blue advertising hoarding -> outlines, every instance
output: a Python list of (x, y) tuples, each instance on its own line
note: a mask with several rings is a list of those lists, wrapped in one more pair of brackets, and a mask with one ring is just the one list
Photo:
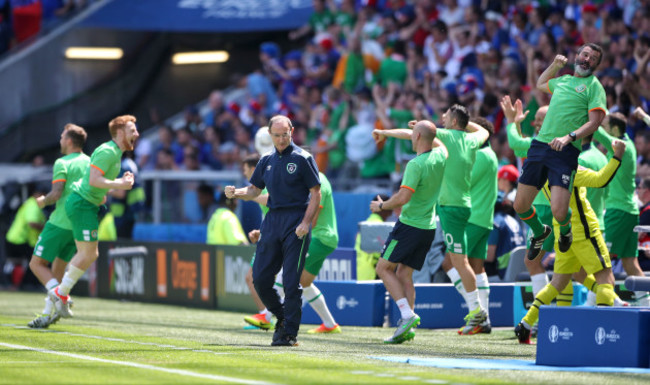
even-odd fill
[(313, 11), (311, 0), (137, 0), (111, 0), (83, 21), (81, 25), (85, 27), (148, 31), (205, 32), (244, 32), (294, 29), (306, 24)]

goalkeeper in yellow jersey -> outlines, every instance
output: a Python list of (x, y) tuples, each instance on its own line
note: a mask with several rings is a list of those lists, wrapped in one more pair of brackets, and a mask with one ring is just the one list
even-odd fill
[[(553, 279), (537, 295), (527, 314), (515, 328), (515, 333), (520, 343), (530, 344), (530, 328), (539, 318), (539, 306), (550, 304), (571, 281), (572, 274), (579, 271), (582, 266), (588, 274), (593, 274), (598, 284), (596, 295), (597, 306), (612, 306), (616, 295), (613, 290), (614, 278), (611, 269), (611, 263), (607, 247), (599, 228), (598, 218), (586, 197), (586, 187), (603, 188), (609, 183), (620, 166), (622, 156), (625, 149), (625, 143), (617, 140), (613, 143), (614, 155), (607, 165), (598, 172), (581, 167), (577, 170), (571, 191), (570, 206), (574, 214), (571, 219), (574, 239), (570, 248), (567, 252), (562, 253), (556, 245), (556, 254)], [(548, 183), (541, 189), (550, 202), (550, 191)], [(557, 241), (560, 230), (560, 225), (555, 219), (553, 223)]]

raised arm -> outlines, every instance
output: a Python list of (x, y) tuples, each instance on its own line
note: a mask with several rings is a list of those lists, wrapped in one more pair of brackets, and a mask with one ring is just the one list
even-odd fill
[(622, 157), (626, 146), (624, 142), (617, 140), (613, 140), (614, 155), (610, 160), (607, 165), (600, 170), (596, 171), (586, 168), (580, 167), (576, 173), (574, 181), (574, 186), (585, 187), (602, 188), (607, 186), (614, 176), (620, 166)]
[(511, 148), (517, 156), (522, 157), (526, 156), (532, 142), (532, 138), (524, 138), (521, 134), (520, 124), (526, 117), (529, 111), (523, 112), (523, 108), (521, 100), (517, 99), (514, 105), (511, 102), (510, 97), (506, 95), (502, 99), (500, 104), (506, 118), (507, 122), (506, 130), (508, 142)]
[(557, 55), (554, 60), (544, 72), (539, 77), (536, 85), (537, 89), (542, 92), (551, 93), (551, 92), (548, 86), (548, 82), (557, 75), (558, 72), (566, 65), (568, 60), (565, 56), (561, 55)]
[(476, 136), (479, 140), (481, 144), (485, 143), (488, 140), (489, 136), (489, 132), (483, 127), (475, 123), (470, 121), (467, 126), (467, 132), (474, 136)]

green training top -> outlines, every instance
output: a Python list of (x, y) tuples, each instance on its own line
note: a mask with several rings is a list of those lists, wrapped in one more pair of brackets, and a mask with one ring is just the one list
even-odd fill
[(413, 192), (410, 200), (403, 207), (399, 220), (404, 224), (421, 229), (436, 229), (436, 218), (435, 206), (441, 191), (441, 186), (447, 160), (443, 151), (441, 148), (435, 148), (430, 151), (421, 154), (407, 163), (402, 182), (401, 188), (407, 188)]
[[(263, 219), (265, 217), (269, 210), (268, 206), (260, 204), (258, 204), (262, 212)], [(266, 187), (261, 191), (260, 195), (263, 195), (268, 194)]]
[[(636, 166), (637, 154), (634, 142), (625, 134), (619, 140), (625, 141), (626, 146), (625, 151), (622, 157), (620, 167), (608, 187), (609, 192), (605, 202), (607, 209), (617, 209), (635, 215), (639, 215), (639, 210), (634, 197), (635, 188)], [(617, 138), (610, 135), (601, 127), (594, 133), (594, 139), (603, 145), (607, 150), (607, 158), (611, 159), (613, 155), (612, 141)]]
[(407, 79), (408, 73), (407, 65), (405, 59), (397, 59), (391, 56), (390, 56), (381, 61), (377, 77), (383, 87), (388, 87), (389, 83), (394, 82), (403, 85)]
[(489, 145), (477, 151), (476, 160), (471, 175), (471, 187), (470, 192), (472, 207), (471, 215), (468, 222), (477, 226), (491, 230), (493, 228), (494, 208), (497, 197), (498, 189), (497, 179), (498, 165), (498, 160), (496, 155)]
[(449, 155), (441, 188), (439, 204), (445, 206), (465, 207), (470, 208), (472, 207), (470, 194), (472, 169), (475, 162), (477, 151), (482, 144), (478, 136), (462, 131), (441, 128), (437, 130), (437, 138), (441, 140), (447, 148)]
[[(596, 77), (592, 75), (584, 78), (566, 75), (551, 79), (547, 84), (549, 91), (553, 94), (550, 102), (549, 108), (536, 140), (549, 144), (555, 138), (562, 137), (579, 128), (589, 121), (588, 112), (597, 109), (607, 112), (606, 95), (604, 89)], [(571, 142), (576, 148), (581, 149), (580, 141)]]
[(66, 183), (64, 189), (60, 197), (56, 203), (55, 209), (49, 219), (49, 223), (66, 230), (71, 230), (72, 226), (65, 210), (64, 206), (67, 198), (73, 190), (74, 183), (81, 180), (89, 167), (90, 158), (85, 153), (71, 153), (56, 160), (53, 169), (53, 173), (52, 184), (60, 182)]
[(121, 163), (122, 151), (113, 140), (104, 143), (94, 150), (90, 159), (90, 167), (87, 168), (83, 178), (75, 182), (72, 190), (91, 203), (100, 206), (109, 189), (104, 189), (91, 186), (89, 180), (91, 167), (99, 170), (106, 179), (113, 180), (118, 176), (121, 168)]
[[(608, 188), (587, 188), (587, 198), (598, 219), (599, 225), (601, 232), (605, 233), (605, 225), (604, 216), (605, 204)], [(594, 146), (590, 144), (589, 147), (585, 146), (578, 159), (579, 165), (597, 171), (603, 168), (607, 165), (608, 161), (607, 157), (599, 150)]]
[(506, 127), (507, 137), (509, 145), (517, 157), (527, 157), (527, 153), (531, 145), (533, 138), (531, 137), (523, 137), (519, 132), (515, 123), (509, 123)]
[(321, 183), (321, 192), (320, 209), (315, 227), (312, 230), (312, 236), (317, 239), (326, 246), (334, 248), (338, 247), (338, 235), (336, 218), (331, 184), (323, 173), (319, 172), (319, 176)]

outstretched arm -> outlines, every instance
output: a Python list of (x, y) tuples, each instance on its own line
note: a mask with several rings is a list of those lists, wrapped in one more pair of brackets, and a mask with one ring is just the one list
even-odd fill
[(622, 157), (626, 146), (624, 142), (615, 139), (613, 142), (614, 151), (614, 155), (605, 167), (598, 171), (580, 167), (576, 173), (574, 184), (575, 186), (599, 188), (606, 187), (613, 178), (620, 166)]

